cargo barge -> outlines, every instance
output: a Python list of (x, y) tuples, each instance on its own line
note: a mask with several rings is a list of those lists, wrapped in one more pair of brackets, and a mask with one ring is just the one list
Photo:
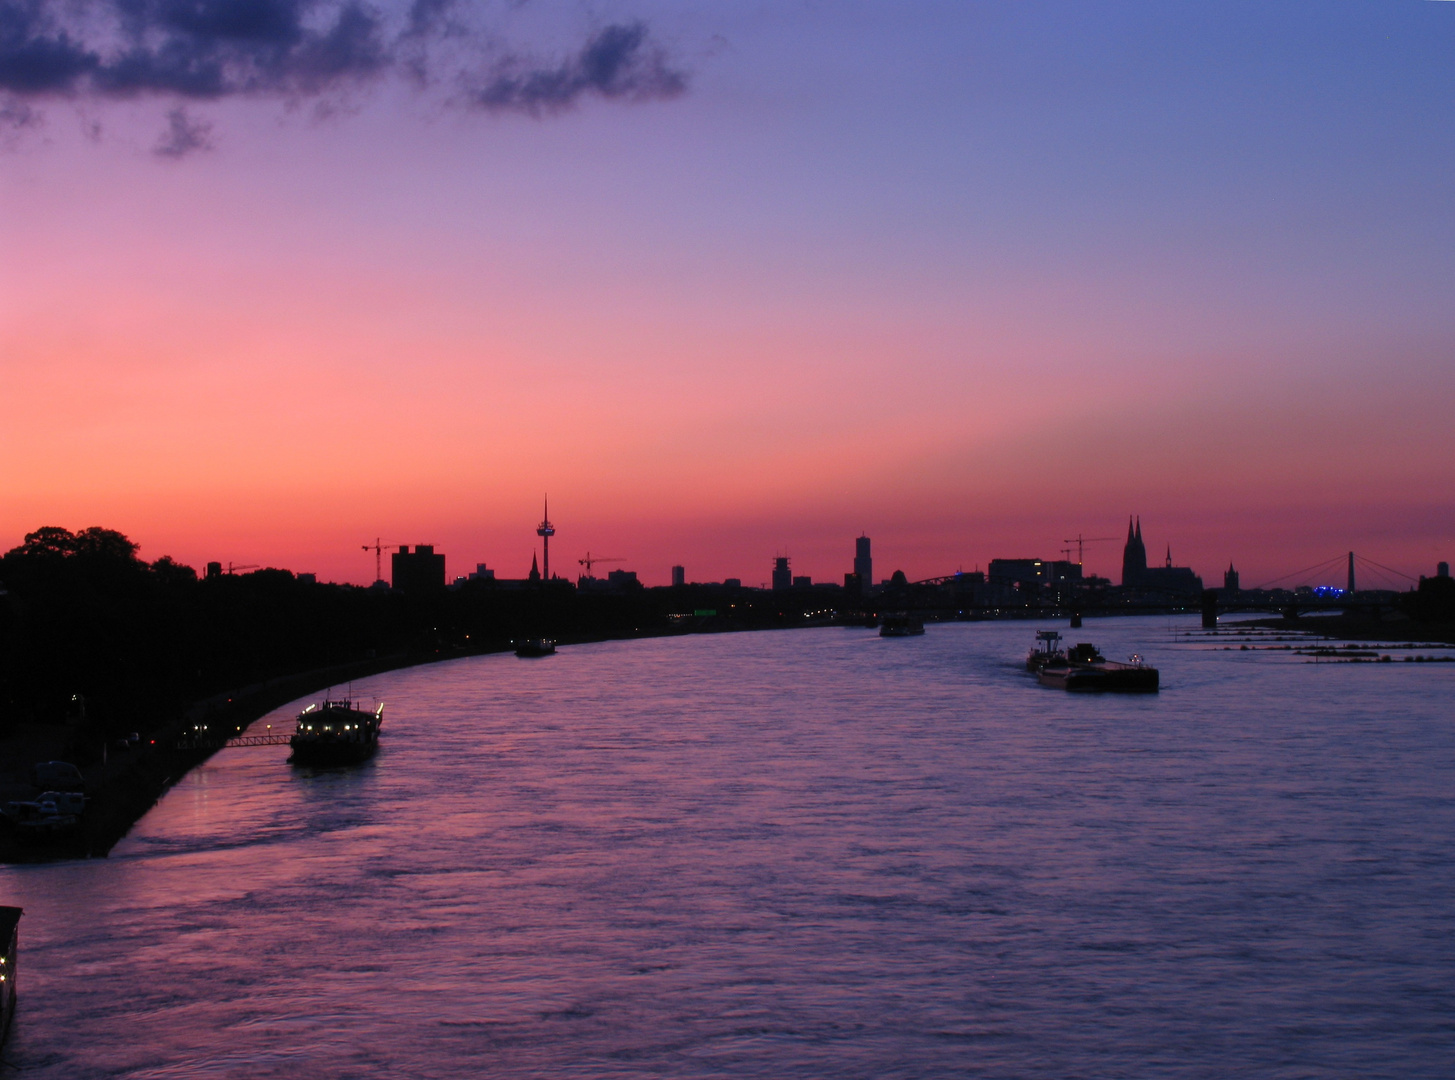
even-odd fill
[(1126, 663), (1108, 661), (1091, 643), (1079, 643), (1068, 650), (1060, 647), (1061, 635), (1054, 631), (1038, 631), (1036, 647), (1027, 656), (1026, 665), (1042, 685), (1072, 691), (1155, 692), (1159, 690), (1160, 676), (1157, 669), (1148, 665), (1136, 654)]

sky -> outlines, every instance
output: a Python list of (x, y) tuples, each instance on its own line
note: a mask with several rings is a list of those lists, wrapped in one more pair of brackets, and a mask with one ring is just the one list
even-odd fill
[(556, 528), (552, 569), (574, 575), (588, 550), (661, 585), (680, 562), (691, 580), (767, 581), (775, 554), (816, 580), (842, 581), (860, 532), (872, 536), (877, 576), (932, 577), (1007, 557), (1061, 558), (1067, 537), (1086, 536), (1086, 571), (1117, 576), (1128, 516), (1138, 514), (1153, 562), (1170, 555), (1215, 585), (1230, 561), (1253, 586), (1350, 551), (1414, 575), (1455, 553), (1455, 2), (820, 2), (328, 0), (0, 0), (0, 549), (42, 525), (119, 528), (150, 558), (279, 566), (361, 584), (374, 578), (372, 543), (435, 543), (453, 577), (483, 562), (508, 577), (528, 571), (545, 493)]

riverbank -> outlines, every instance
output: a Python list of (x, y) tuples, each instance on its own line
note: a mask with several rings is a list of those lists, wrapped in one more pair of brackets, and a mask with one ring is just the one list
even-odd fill
[[(290, 701), (352, 681), (396, 669), (502, 651), (506, 645), (494, 644), (478, 648), (419, 653), (402, 653), (281, 676), (223, 693), (193, 704), (180, 719), (149, 732), (138, 746), (125, 749), (110, 746), (99, 761), (81, 768), (86, 783), (87, 807), (75, 832), (43, 842), (23, 842), (11, 831), (0, 832), (0, 863), (32, 862), (105, 856), (127, 832), (185, 773), (208, 759), (219, 748), (182, 749), (177, 744), (203, 723), (213, 738), (225, 739), (241, 732), (258, 719)], [(0, 743), (0, 759), (6, 763), (0, 774), (0, 802), (33, 797), (34, 789), (28, 776), (30, 763), (62, 758), (76, 736), (63, 725), (30, 725)]]
[[(80, 767), (86, 783), (87, 807), (75, 832), (45, 841), (22, 841), (9, 829), (0, 830), (0, 863), (24, 863), (105, 856), (142, 816), (187, 772), (206, 761), (225, 741), (284, 704), (362, 678), (404, 668), (508, 651), (512, 647), (508, 641), (493, 641), (481, 646), (387, 655), (277, 677), (221, 693), (192, 704), (181, 718), (146, 733), (139, 745), (126, 749), (111, 747), (95, 762)], [(65, 725), (32, 725), (0, 741), (0, 802), (33, 798), (37, 792), (28, 777), (31, 763), (66, 759), (77, 734)], [(665, 631), (637, 631), (616, 635), (585, 635), (560, 638), (561, 645), (675, 635), (685, 632), (677, 629)], [(178, 744), (189, 740), (199, 724), (220, 744), (207, 748), (181, 748)]]

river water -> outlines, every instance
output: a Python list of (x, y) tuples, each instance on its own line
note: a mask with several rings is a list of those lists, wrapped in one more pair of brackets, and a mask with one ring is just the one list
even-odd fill
[[(677, 638), (573, 646), (546, 660), (481, 657), (378, 675), (352, 690), (387, 702), (381, 753), (363, 768), (314, 773), (286, 766), (287, 747), (225, 750), (182, 780), (105, 860), (0, 869), (0, 902), (22, 903), (21, 1008), (0, 1076), (63, 1078), (460, 1077), (1450, 1077), (1455, 1071), (1455, 664), (1315, 664), (1268, 641), (1202, 635), (1191, 619), (1098, 620), (1072, 635), (1118, 657), (1137, 650), (1162, 669), (1164, 691), (1154, 696), (1075, 695), (1039, 687), (1021, 667), (1034, 623), (933, 624), (923, 638), (893, 640), (846, 628)], [(287, 726), (295, 705), (260, 722)]]

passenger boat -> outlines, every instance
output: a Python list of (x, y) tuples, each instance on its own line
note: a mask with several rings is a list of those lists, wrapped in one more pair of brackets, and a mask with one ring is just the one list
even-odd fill
[(1037, 645), (1027, 657), (1027, 668), (1036, 674), (1040, 684), (1060, 689), (1082, 691), (1156, 692), (1159, 688), (1159, 672), (1134, 654), (1127, 663), (1108, 661), (1091, 643), (1080, 643), (1068, 650), (1060, 648), (1061, 635), (1054, 631), (1039, 631), (1037, 635)]
[(369, 759), (377, 751), (379, 731), (382, 724), (383, 703), (379, 704), (372, 713), (347, 698), (336, 700), (326, 698), (322, 703), (308, 706), (297, 718), (297, 727), (289, 742), (292, 752), (289, 761), (294, 764), (318, 766), (354, 764)]
[(18, 945), (18, 924), (23, 911), (21, 907), (0, 906), (0, 1047), (4, 1043), (17, 1004), (16, 966)]
[(885, 613), (882, 617), (879, 633), (881, 637), (902, 637), (920, 635), (925, 633), (923, 621), (919, 618), (906, 613)]
[(556, 648), (554, 640), (541, 638), (527, 639), (516, 644), (515, 654), (519, 657), (524, 658), (542, 657), (554, 654)]

